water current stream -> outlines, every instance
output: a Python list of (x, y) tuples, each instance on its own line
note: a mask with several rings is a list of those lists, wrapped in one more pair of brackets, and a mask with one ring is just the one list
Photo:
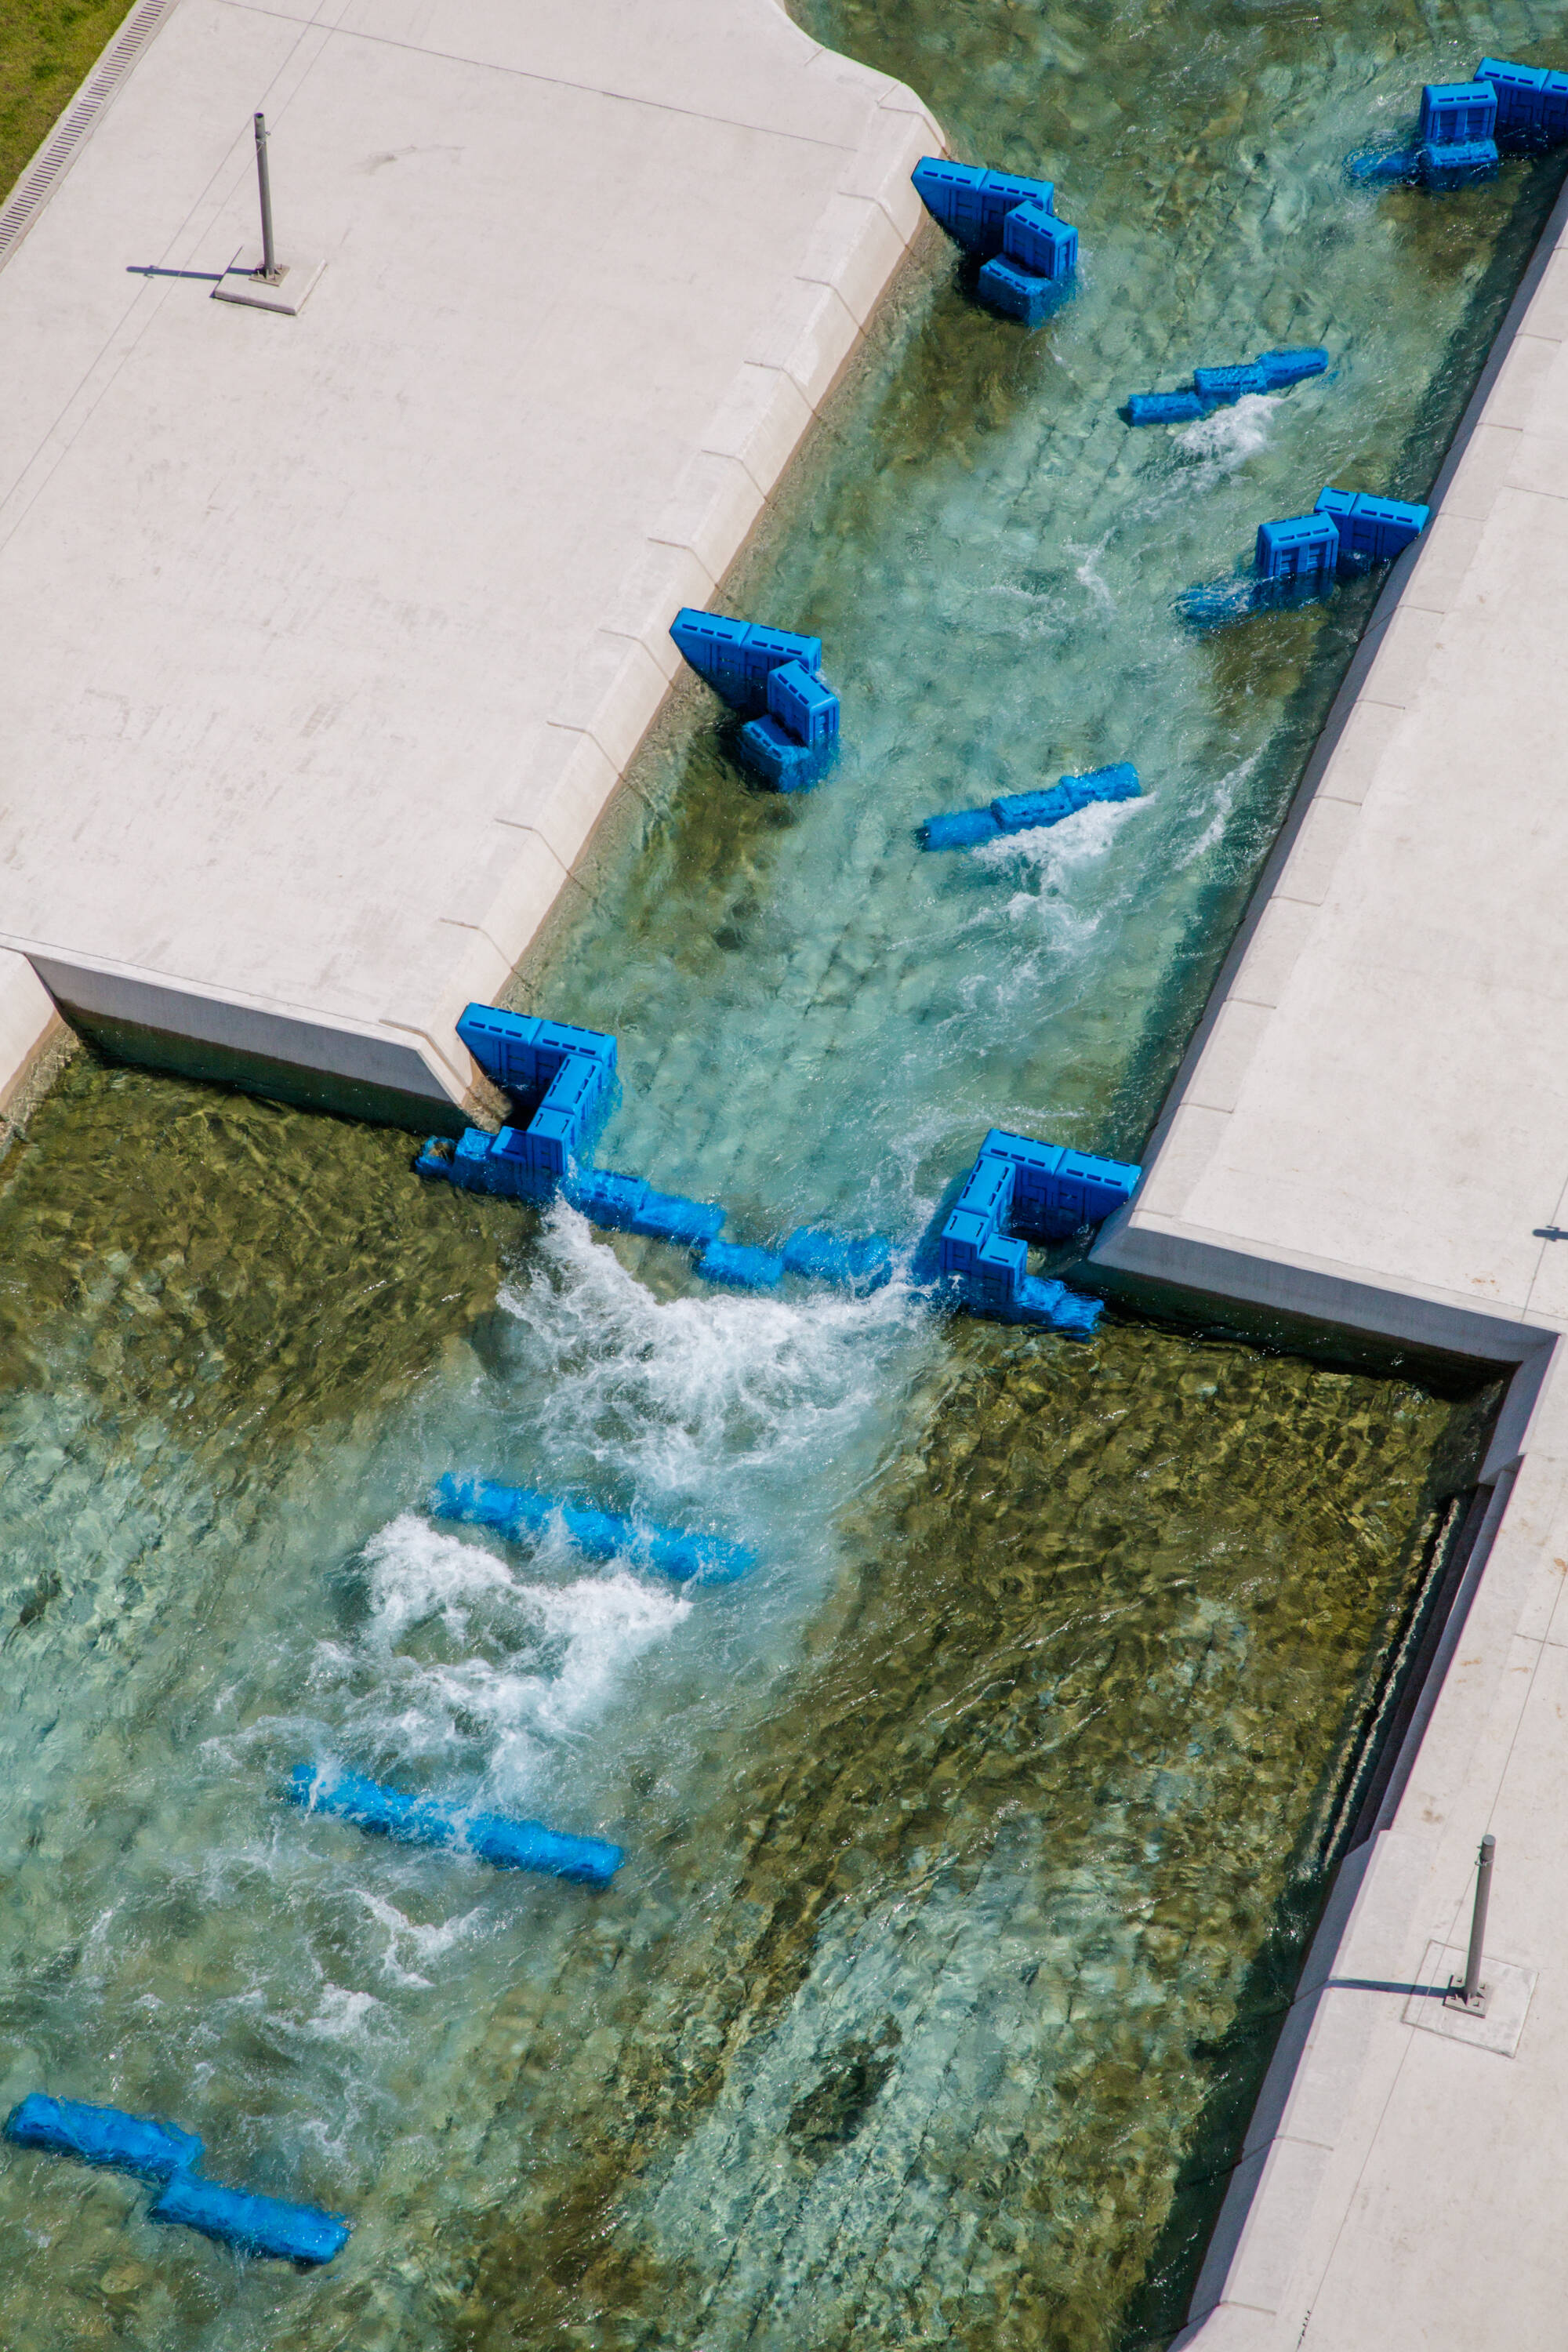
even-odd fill
[[(1092, 1348), (929, 1315), (900, 1283), (868, 1301), (714, 1296), (670, 1252), (416, 1184), (406, 1139), (80, 1055), (0, 1168), (0, 2102), (37, 2087), (168, 2114), (205, 2135), (213, 2173), (343, 2210), (355, 2236), (331, 2270), (301, 2275), (151, 2227), (130, 2184), (27, 2155), (0, 2158), (4, 2340), (17, 2352), (117, 2342), (169, 2352), (963, 2345), (1126, 2352), (1172, 2334), (1322, 1889), (1337, 1797), (1444, 1500), (1470, 1478), (1490, 1402), (1113, 1320)], [(1368, 606), (1368, 590), (1203, 640), (1176, 625), (1174, 591), (1232, 569), (1261, 516), (1301, 510), (1325, 480), (1419, 496), (1429, 482), (1561, 177), (1548, 161), (1450, 200), (1349, 189), (1342, 153), (1401, 128), (1421, 81), (1464, 75), (1480, 48), (1554, 62), (1544, 14), (1258, 1), (1162, 9), (812, 0), (811, 30), (919, 86), (964, 155), (1050, 174), (1084, 241), (1078, 298), (1033, 338), (973, 307), (933, 231), (736, 592), (745, 608), (825, 636), (848, 743), (834, 780), (798, 802), (746, 791), (699, 695), (682, 695), (519, 1000), (618, 1034), (626, 1093), (602, 1157), (730, 1206), (742, 1236), (822, 1216), (910, 1237), (991, 1122), (1136, 1155)], [(631, 1860), (603, 1896), (371, 1841), (279, 1803), (280, 1777), (309, 1755), (618, 1838)], [(512, 1477), (748, 1540), (763, 1563), (746, 1584), (682, 1594), (631, 1570), (436, 1527), (420, 1500), (447, 1466)], [(1125, 756), (1146, 796), (976, 856), (921, 858), (916, 818)], [(1333, 376), (1180, 432), (1125, 430), (1124, 394), (1299, 339), (1331, 344)]]

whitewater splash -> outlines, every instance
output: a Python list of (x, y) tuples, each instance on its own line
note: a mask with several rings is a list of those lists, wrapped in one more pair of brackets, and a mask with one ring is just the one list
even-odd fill
[[(614, 1703), (637, 1660), (671, 1636), (691, 1612), (691, 1601), (618, 1567), (552, 1584), (515, 1569), (479, 1540), (462, 1540), (411, 1512), (400, 1515), (365, 1546), (370, 1610), (358, 1639), (320, 1643), (310, 1679), (329, 1697), (332, 1743), (343, 1756), (395, 1781), (402, 1776), (459, 1784), (481, 1801), (506, 1809), (523, 1800), (558, 1753), (581, 1739)], [(575, 1560), (569, 1553), (552, 1563), (561, 1570)]]
[(1189, 425), (1173, 436), (1174, 447), (1185, 457), (1230, 471), (1270, 446), (1274, 414), (1279, 404), (1274, 395), (1249, 394)]

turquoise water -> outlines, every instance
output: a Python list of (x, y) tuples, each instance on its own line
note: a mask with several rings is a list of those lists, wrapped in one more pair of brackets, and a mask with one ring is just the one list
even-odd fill
[[(345, 2210), (356, 2234), (331, 2272), (305, 2277), (151, 2228), (130, 2185), (17, 2154), (0, 2162), (7, 2342), (199, 2347), (1157, 2344), (1171, 2333), (1322, 1885), (1327, 1822), (1445, 1497), (1467, 1482), (1489, 1404), (1116, 1323), (1093, 1349), (928, 1316), (900, 1283), (868, 1302), (711, 1295), (675, 1254), (416, 1184), (405, 1139), (79, 1059), (0, 1171), (0, 1593), (4, 1670), (0, 2099), (37, 2086), (166, 2112), (205, 2135), (213, 2173)], [(1243, 557), (1258, 517), (1308, 507), (1321, 482), (1422, 492), (1555, 189), (1550, 162), (1447, 202), (1348, 191), (1337, 160), (1481, 47), (1545, 58), (1523, 13), (1335, 17), (1292, 6), (1150, 14), (908, 6), (819, 14), (813, 28), (921, 84), (964, 153), (1052, 173), (1086, 250), (1079, 298), (1034, 338), (971, 307), (934, 233), (735, 593), (738, 607), (823, 633), (849, 738), (833, 782), (799, 803), (749, 793), (701, 697), (683, 697), (595, 863), (593, 903), (521, 977), (519, 998), (618, 1034), (626, 1091), (605, 1158), (727, 1203), (742, 1235), (822, 1215), (910, 1238), (992, 1121), (1135, 1153), (1367, 606), (1366, 588), (1205, 641), (1176, 625), (1173, 593)], [(280, 1777), (308, 1755), (618, 1838), (631, 1860), (604, 1898), (371, 1842), (280, 1803)], [(420, 1500), (449, 1465), (527, 1480), (753, 1543), (756, 1578), (710, 1593), (433, 1526)], [(917, 818), (1121, 756), (1140, 765), (1146, 798), (977, 857), (921, 857)], [(1119, 399), (1271, 341), (1325, 339), (1335, 377), (1180, 434), (1125, 431)]]

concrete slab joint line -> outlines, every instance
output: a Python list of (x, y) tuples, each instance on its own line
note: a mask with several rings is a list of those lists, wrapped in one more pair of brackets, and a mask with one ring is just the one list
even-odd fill
[[(1568, 190), (1544, 232), (1434, 490), (1431, 535), (1397, 561), (1157, 1125), (1139, 1195), (1103, 1229), (1090, 1258), (1100, 1287), (1313, 1347), (1374, 1349), (1408, 1375), (1432, 1360), (1508, 1382), (1475, 1496), (1454, 1517), (1442, 1600), (1367, 1792), (1208, 2246), (1180, 2347), (1383, 2352), (1393, 2342), (1443, 2352), (1555, 2342), (1564, 2286), (1557, 2148), (1568, 2084), (1568, 1986), (1549, 1963), (1568, 1937), (1562, 1725), (1568, 1717), (1568, 1102), (1555, 1058), (1562, 991), (1560, 739), (1568, 710), (1559, 650), (1568, 628), (1568, 474), (1546, 470), (1568, 441)], [(1498, 1839), (1481, 1977), (1492, 1988), (1484, 2018), (1444, 2007), (1442, 1989), (1463, 1968), (1479, 1840)]]
[[(494, 1108), (453, 1026), (465, 1003), (499, 997), (574, 871), (675, 677), (668, 625), (683, 604), (708, 608), (863, 333), (919, 223), (908, 169), (943, 137), (911, 92), (806, 38), (773, 0), (670, 0), (661, 8), (541, 0), (525, 11), (432, 0), (397, 32), (200, 0), (140, 0), (4, 213), (0, 352), (25, 353), (0, 404), (0, 629), (19, 688), (7, 709), (12, 760), (50, 787), (26, 799), (0, 876), (0, 947), (31, 960), (68, 1014), (123, 1053), (304, 1097), (432, 1125), (434, 1101), (461, 1121)], [(245, 265), (258, 232), (253, 115), (266, 111), (283, 318), (258, 310)], [(584, 255), (619, 256), (615, 301), (586, 299)], [(517, 247), (515, 218), (543, 203), (545, 233)], [(728, 233), (712, 236), (713, 188), (723, 186)]]

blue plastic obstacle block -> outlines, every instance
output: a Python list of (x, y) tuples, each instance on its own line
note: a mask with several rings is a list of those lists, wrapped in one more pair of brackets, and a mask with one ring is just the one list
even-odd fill
[(115, 2108), (64, 2100), (36, 2093), (28, 2095), (12, 2109), (4, 2126), (5, 2138), (16, 2145), (68, 2156), (85, 2163), (120, 2168), (149, 2181), (163, 2182), (201, 2158), (204, 2145), (198, 2137), (157, 2119), (134, 2116)]
[(285, 1793), (303, 1808), (346, 1820), (367, 1832), (437, 1848), (462, 1848), (498, 1867), (524, 1869), (597, 1885), (607, 1885), (626, 1858), (623, 1850), (608, 1842), (552, 1832), (541, 1824), (463, 1810), (384, 1786), (361, 1775), (329, 1773), (301, 1763), (290, 1774)]
[(1191, 587), (1179, 593), (1175, 601), (1184, 619), (1194, 627), (1207, 629), (1229, 625), (1248, 617), (1264, 607), (1267, 602), (1278, 593), (1268, 584), (1254, 579), (1231, 579)]
[(639, 1234), (688, 1247), (699, 1247), (716, 1237), (725, 1223), (726, 1213), (722, 1207), (657, 1192), (650, 1187), (626, 1229)]
[(1129, 422), (1134, 426), (1193, 422), (1208, 414), (1208, 405), (1194, 390), (1159, 394), (1133, 394), (1129, 396), (1126, 406)]
[(931, 816), (918, 826), (917, 835), (921, 847), (929, 851), (969, 848), (1001, 837), (1003, 828), (990, 807)]
[(1205, 403), (1213, 405), (1229, 404), (1248, 394), (1262, 394), (1269, 389), (1269, 383), (1260, 363), (1252, 362), (1243, 364), (1195, 368), (1194, 373), (1194, 389)]
[(607, 1229), (632, 1230), (650, 1190), (644, 1181), (606, 1171), (590, 1169), (575, 1172), (563, 1181), (563, 1192), (567, 1201), (591, 1222)]
[(1062, 281), (1049, 279), (1026, 270), (1007, 257), (1000, 256), (985, 263), (977, 276), (977, 291), (994, 308), (1032, 328), (1038, 326), (1053, 309), (1062, 291)]
[(1493, 135), (1499, 142), (1533, 144), (1540, 133), (1548, 74), (1543, 70), (1483, 57), (1476, 68), (1475, 82), (1489, 84), (1496, 95), (1497, 106)]
[(501, 1011), (479, 1003), (469, 1003), (457, 1024), (458, 1034), (474, 1059), (494, 1083), (519, 1101), (538, 1102), (568, 1058), (577, 1057), (601, 1071), (606, 1080), (614, 1076), (616, 1060), (616, 1038), (608, 1034)]
[(445, 1474), (434, 1488), (427, 1506), (433, 1517), (490, 1528), (512, 1540), (544, 1532), (554, 1521), (586, 1556), (603, 1560), (626, 1556), (676, 1581), (731, 1582), (749, 1572), (756, 1561), (747, 1548), (718, 1538), (687, 1533), (568, 1504), (535, 1490), (507, 1486), (492, 1481)]
[(892, 1253), (887, 1242), (876, 1236), (845, 1236), (825, 1229), (805, 1228), (795, 1231), (784, 1244), (782, 1255), (784, 1270), (808, 1279), (819, 1280), (863, 1295), (884, 1286), (891, 1278)]
[(348, 2241), (351, 2227), (343, 2219), (315, 2208), (235, 2189), (181, 2173), (174, 2176), (148, 2213), (157, 2222), (184, 2224), (247, 2254), (270, 2256), (318, 2265), (331, 2261)]
[(1344, 167), (1348, 177), (1356, 184), (1373, 185), (1415, 181), (1421, 173), (1421, 151), (1415, 148), (1378, 147), (1356, 152), (1346, 157)]
[(1258, 532), (1254, 568), (1258, 580), (1276, 582), (1330, 578), (1337, 571), (1341, 541), (1332, 518), (1324, 512), (1261, 524)]
[(840, 726), (840, 698), (800, 662), (791, 662), (773, 668), (767, 679), (767, 711), (791, 736), (812, 751), (829, 751), (838, 743)]
[(740, 732), (739, 746), (742, 762), (778, 791), (787, 793), (808, 789), (820, 780), (831, 758), (831, 746), (816, 751), (800, 741), (771, 713), (748, 722)]
[(983, 1144), (980, 1158), (1002, 1162), (1013, 1171), (1008, 1214), (1012, 1228), (1030, 1240), (1063, 1239), (1085, 1225), (1100, 1223), (1131, 1198), (1142, 1173), (1140, 1166), (1079, 1153), (1002, 1130), (990, 1130)]
[(1392, 559), (1420, 534), (1429, 519), (1430, 509), (1426, 505), (1375, 498), (1364, 493), (1350, 494), (1326, 487), (1319, 495), (1317, 510), (1331, 519), (1340, 536), (1342, 562), (1352, 564), (1382, 562)]
[(1006, 213), (1003, 226), (1002, 255), (1021, 268), (1060, 287), (1072, 278), (1077, 267), (1078, 230), (1055, 216), (1048, 205), (1028, 198)]
[(911, 175), (914, 187), (934, 219), (966, 249), (987, 257), (1002, 251), (1004, 225), (1010, 212), (1024, 202), (1037, 202), (1048, 215), (1055, 193), (1051, 183), (931, 157), (921, 158)]
[(1477, 184), (1492, 177), (1500, 167), (1500, 154), (1495, 141), (1483, 141), (1423, 145), (1419, 152), (1421, 175), (1429, 187), (1444, 191)]
[(1478, 79), (1470, 83), (1425, 86), (1422, 94), (1419, 121), (1419, 137), (1423, 146), (1457, 145), (1495, 139), (1499, 97), (1492, 82)]
[(1068, 1337), (1086, 1339), (1093, 1336), (1105, 1311), (1101, 1300), (1073, 1292), (1059, 1281), (1025, 1276), (1009, 1319), (1052, 1328)]
[(1327, 371), (1330, 354), (1325, 347), (1302, 345), (1259, 353), (1257, 364), (1264, 375), (1268, 390), (1280, 390)]
[(714, 1240), (696, 1261), (696, 1272), (706, 1280), (755, 1291), (776, 1289), (785, 1269), (783, 1256), (759, 1248)]
[(671, 625), (670, 635), (686, 660), (725, 701), (744, 716), (760, 716), (767, 708), (768, 677), (773, 668), (797, 661), (814, 675), (821, 668), (821, 639), (708, 614), (695, 608), (681, 608)]

